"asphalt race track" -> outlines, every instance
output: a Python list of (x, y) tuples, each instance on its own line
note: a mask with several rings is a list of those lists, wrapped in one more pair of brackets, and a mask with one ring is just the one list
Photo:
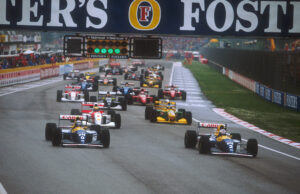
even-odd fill
[[(118, 130), (111, 130), (111, 145), (109, 149), (66, 148), (54, 147), (44, 139), (44, 130), (46, 122), (57, 122), (59, 114), (69, 114), (72, 108), (80, 108), (80, 103), (56, 103), (56, 91), (70, 81), (61, 81), (54, 83), (6, 95), (0, 97), (0, 181), (8, 193), (35, 193), (39, 194), (70, 193), (126, 193), (130, 194), (153, 193), (273, 193), (300, 193), (300, 150), (275, 141), (254, 132), (250, 131), (222, 118), (211, 110), (213, 105), (209, 102), (199, 92), (199, 98), (204, 106), (197, 106), (190, 103), (180, 105), (188, 110), (192, 110), (194, 119), (212, 122), (228, 122), (231, 131), (241, 133), (243, 139), (257, 138), (260, 145), (266, 146), (280, 152), (278, 153), (259, 146), (258, 158), (243, 158), (199, 155), (197, 150), (184, 149), (184, 132), (190, 128), (195, 128), (196, 122), (191, 126), (186, 126), (162, 124), (153, 124), (144, 119), (144, 106), (129, 106), (127, 112), (120, 112), (122, 117), (122, 128)], [(160, 62), (166, 65), (164, 85), (169, 83), (169, 78), (172, 71), (172, 62)], [(184, 71), (174, 69), (173, 82), (179, 82), (178, 77)], [(296, 158), (292, 158), (282, 154), (288, 154)], [(153, 94), (157, 94), (156, 89), (152, 90)], [(190, 79), (186, 75), (183, 79)], [(192, 79), (188, 80), (192, 83)]]

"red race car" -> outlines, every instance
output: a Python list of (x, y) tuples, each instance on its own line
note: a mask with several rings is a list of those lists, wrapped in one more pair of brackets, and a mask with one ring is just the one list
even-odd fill
[(148, 91), (147, 91), (143, 89), (135, 89), (134, 93), (136, 94), (131, 96), (128, 98), (128, 102), (129, 106), (131, 104), (139, 104), (144, 105), (153, 104), (157, 99), (158, 98), (154, 95), (149, 96)]
[(176, 86), (172, 85), (170, 86), (165, 86), (165, 90), (161, 89), (158, 90), (158, 98), (161, 99), (168, 98), (173, 100), (176, 99), (186, 100), (186, 91), (182, 90), (178, 90)]

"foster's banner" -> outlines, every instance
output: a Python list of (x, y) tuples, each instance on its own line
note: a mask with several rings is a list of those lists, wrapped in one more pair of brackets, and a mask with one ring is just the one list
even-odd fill
[(203, 35), (256, 36), (300, 36), (300, 0), (0, 0), (0, 29), (22, 29), (55, 31), (59, 30), (63, 31), (117, 33), (123, 34), (127, 33), (142, 34), (181, 35), (190, 35), (194, 36)]

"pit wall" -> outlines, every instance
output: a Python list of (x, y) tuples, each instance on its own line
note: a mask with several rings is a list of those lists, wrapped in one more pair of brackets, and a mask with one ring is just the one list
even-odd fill
[(250, 90), (266, 100), (284, 107), (295, 110), (299, 112), (300, 112), (300, 96), (294, 95), (289, 93), (276, 90), (268, 87), (260, 83), (240, 74), (233, 71), (215, 62), (210, 59), (207, 60), (209, 60), (208, 64), (221, 73), (240, 85)]
[(96, 63), (97, 67), (101, 60), (97, 59), (90, 59), (88, 60), (72, 61), (65, 63), (59, 63), (43, 65), (26, 67), (22, 67), (10, 69), (6, 69), (0, 70), (0, 87), (10, 86), (12, 85), (30, 82), (33, 81), (41, 80), (49, 78), (56, 77), (70, 71), (75, 70), (83, 70), (92, 69)]

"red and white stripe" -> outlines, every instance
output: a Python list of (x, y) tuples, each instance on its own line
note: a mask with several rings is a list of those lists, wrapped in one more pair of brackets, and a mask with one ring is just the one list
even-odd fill
[(281, 137), (272, 133), (266, 131), (255, 126), (254, 125), (240, 119), (224, 111), (224, 109), (216, 108), (214, 108), (213, 111), (225, 118), (234, 122), (235, 123), (240, 125), (246, 128), (259, 133), (270, 138), (278, 141), (296, 148), (300, 149), (300, 143)]

